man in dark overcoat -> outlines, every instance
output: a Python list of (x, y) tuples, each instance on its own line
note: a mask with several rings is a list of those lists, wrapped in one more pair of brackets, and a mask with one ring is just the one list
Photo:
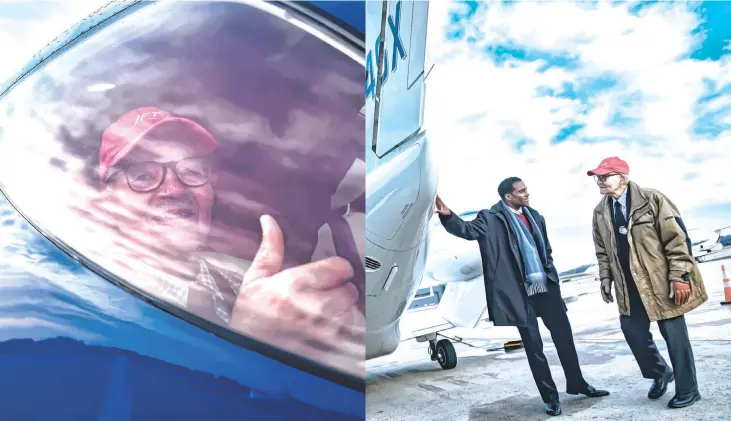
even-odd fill
[(514, 326), (518, 328), (533, 376), (549, 415), (560, 415), (562, 411), (556, 386), (553, 380), (545, 354), (537, 320), (539, 316), (550, 332), (567, 380), (567, 393), (576, 395), (581, 394), (591, 397), (602, 397), (610, 394), (606, 391), (596, 389), (586, 382), (581, 371), (565, 304), (561, 295), (558, 273), (553, 264), (552, 250), (547, 236), (545, 218), (529, 205), (529, 193), (521, 178), (511, 177), (500, 183), (498, 190), (501, 200), (490, 208), (480, 211), (475, 219), (468, 222), (453, 213), (437, 195), (436, 210), (443, 225), (449, 233), (466, 240), (477, 240), (481, 254), (489, 319), (496, 326)]

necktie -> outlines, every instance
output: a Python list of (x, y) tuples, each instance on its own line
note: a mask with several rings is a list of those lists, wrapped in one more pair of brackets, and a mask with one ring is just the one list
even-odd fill
[(614, 216), (615, 222), (619, 228), (620, 234), (626, 234), (626, 229), (627, 221), (622, 211), (622, 205), (618, 202), (614, 202)]

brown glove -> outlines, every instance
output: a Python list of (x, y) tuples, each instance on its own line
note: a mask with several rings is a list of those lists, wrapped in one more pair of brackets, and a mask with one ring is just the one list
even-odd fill
[(671, 282), (671, 287), (670, 298), (674, 298), (676, 306), (681, 306), (687, 303), (690, 298), (691, 292), (691, 287), (689, 283), (678, 281)]

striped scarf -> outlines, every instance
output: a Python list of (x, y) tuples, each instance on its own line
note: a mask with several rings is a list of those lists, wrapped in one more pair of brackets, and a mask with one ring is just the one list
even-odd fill
[(506, 204), (502, 202), (507, 212), (510, 225), (517, 238), (523, 260), (526, 275), (525, 286), (528, 296), (531, 296), (542, 293), (547, 292), (547, 280), (543, 263), (546, 259), (545, 243), (541, 232), (531, 214), (524, 209), (523, 213), (534, 230), (532, 234), (526, 226), (515, 213), (510, 210)]

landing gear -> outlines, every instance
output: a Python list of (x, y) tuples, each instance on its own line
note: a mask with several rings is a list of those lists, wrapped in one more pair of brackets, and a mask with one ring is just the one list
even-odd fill
[[(438, 362), (443, 369), (447, 370), (455, 368), (457, 364), (457, 356), (456, 351), (452, 343), (449, 339), (445, 339), (437, 340), (438, 335), (437, 331), (423, 335), (417, 336), (415, 339), (419, 342), (429, 342), (428, 352), (432, 361)], [(452, 339), (461, 343), (461, 338), (456, 337)]]
[(429, 351), (432, 361), (437, 361), (443, 369), (447, 370), (455, 368), (457, 364), (457, 356), (456, 351), (452, 343), (447, 339), (443, 339), (438, 341), (435, 339), (429, 340)]

